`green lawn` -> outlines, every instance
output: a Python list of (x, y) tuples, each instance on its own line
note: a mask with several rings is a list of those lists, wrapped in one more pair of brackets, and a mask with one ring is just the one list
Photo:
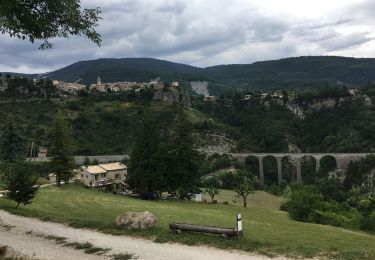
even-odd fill
[[(258, 191), (253, 194), (249, 195), (248, 200), (248, 205), (251, 206), (255, 206), (258, 208), (262, 208), (278, 210), (280, 208), (281, 198), (273, 195), (269, 193), (261, 191)], [(225, 202), (229, 202), (227, 203), (242, 206), (244, 201), (240, 198), (236, 198), (235, 196), (237, 194), (233, 191), (229, 190), (220, 190), (219, 194), (215, 196), (215, 200), (217, 200), (219, 204)], [(211, 201), (209, 196), (205, 195), (209, 203)]]
[[(104, 232), (110, 232), (116, 234), (127, 234), (146, 237), (153, 239), (157, 242), (175, 241), (190, 244), (207, 244), (222, 248), (235, 248), (257, 252), (270, 255), (275, 254), (310, 257), (315, 256), (326, 256), (343, 259), (375, 259), (375, 236), (333, 227), (292, 221), (288, 218), (287, 214), (278, 210), (279, 198), (259, 191), (249, 198), (249, 208), (245, 209), (236, 205), (224, 205), (219, 203), (215, 205), (191, 202), (171, 201), (145, 201), (97, 192), (71, 185), (62, 188), (50, 187), (41, 189), (34, 202), (30, 205), (14, 209), (15, 204), (5, 198), (0, 199), (0, 208), (18, 214), (41, 218), (41, 219), (67, 223), (76, 227), (96, 228)], [(178, 236), (169, 230), (168, 223), (173, 222), (181, 222), (228, 227), (234, 227), (236, 212), (241, 212), (243, 216), (244, 228), (244, 237), (239, 240), (233, 239), (227, 240), (217, 236), (187, 233)], [(123, 231), (116, 228), (113, 223), (117, 215), (126, 211), (143, 211), (147, 210), (157, 215), (158, 223), (156, 227), (148, 231), (138, 232)], [(229, 191), (223, 191), (217, 200), (232, 203), (233, 193)]]

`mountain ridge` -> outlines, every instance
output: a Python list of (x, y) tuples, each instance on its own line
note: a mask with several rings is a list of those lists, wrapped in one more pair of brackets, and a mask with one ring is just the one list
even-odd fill
[[(191, 81), (206, 81), (210, 82), (209, 88), (211, 92), (221, 88), (246, 88), (250, 87), (264, 89), (303, 88), (326, 85), (342, 84), (357, 86), (362, 86), (375, 80), (375, 58), (359, 58), (335, 56), (300, 56), (273, 60), (259, 61), (248, 64), (232, 64), (218, 65), (201, 68), (190, 65), (152, 58), (102, 58), (94, 60), (79, 61), (60, 69), (39, 75), (45, 78), (74, 82), (80, 79), (80, 83), (88, 85), (95, 82), (99, 75), (104, 82), (127, 81), (147, 81), (160, 77), (162, 81), (168, 82), (177, 80), (181, 82), (183, 86), (189, 86)], [(34, 74), (24, 75), (33, 76)]]

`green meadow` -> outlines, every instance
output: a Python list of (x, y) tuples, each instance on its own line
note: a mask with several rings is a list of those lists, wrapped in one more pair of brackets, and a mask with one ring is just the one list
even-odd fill
[[(41, 189), (32, 204), (15, 209), (15, 203), (4, 198), (0, 198), (0, 208), (16, 214), (39, 218), (43, 220), (64, 223), (79, 228), (90, 228), (117, 235), (130, 235), (150, 239), (161, 243), (169, 241), (173, 241), (191, 245), (199, 245), (203, 244), (216, 247), (245, 250), (272, 256), (277, 255), (283, 255), (291, 257), (316, 257), (342, 259), (375, 259), (375, 236), (365, 233), (328, 226), (299, 222), (289, 219), (286, 213), (278, 210), (281, 198), (259, 191), (249, 196), (249, 208), (240, 207), (240, 200), (236, 200), (232, 191), (222, 191), (218, 198), (218, 204), (209, 204), (181, 201), (147, 201), (94, 191), (73, 185), (61, 187), (48, 187)], [(235, 227), (236, 215), (239, 211), (243, 215), (244, 236), (239, 239), (225, 239), (219, 236), (204, 234), (188, 233), (176, 234), (169, 229), (168, 224), (172, 222), (178, 222), (226, 227)], [(116, 228), (114, 221), (119, 214), (128, 211), (146, 211), (152, 212), (158, 219), (157, 226), (147, 231), (126, 231)], [(222, 202), (229, 202), (228, 206)]]

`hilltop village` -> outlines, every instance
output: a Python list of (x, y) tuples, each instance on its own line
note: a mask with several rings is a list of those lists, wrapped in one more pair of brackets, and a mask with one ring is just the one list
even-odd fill
[(124, 94), (144, 95), (151, 94), (153, 100), (159, 101), (163, 101), (171, 103), (175, 102), (183, 104), (187, 106), (191, 106), (190, 96), (184, 89), (179, 86), (179, 82), (176, 81), (169, 83), (162, 82), (159, 78), (151, 80), (148, 82), (122, 82), (104, 83), (98, 75), (97, 82), (88, 86), (75, 82), (71, 83), (57, 80), (31, 79), (33, 80), (21, 77), (16, 77), (12, 78), (9, 74), (4, 77), (0, 77), (0, 95), (8, 96), (23, 96), (35, 98), (48, 98), (59, 97), (66, 98), (72, 96), (83, 96), (93, 94), (97, 95), (112, 94)]

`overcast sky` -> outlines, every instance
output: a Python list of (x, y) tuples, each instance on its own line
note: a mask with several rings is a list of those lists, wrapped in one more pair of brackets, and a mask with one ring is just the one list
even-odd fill
[(202, 67), (221, 64), (240, 63), (250, 63), (257, 61), (304, 55), (336, 55), (360, 57), (375, 57), (375, 0), (137, 0), (82, 0), (83, 7), (101, 7), (103, 19), (97, 29), (102, 34), (103, 44), (99, 49), (95, 44), (82, 37), (73, 37), (68, 40), (53, 39), (54, 48), (46, 51), (40, 51), (37, 44), (33, 45), (26, 41), (10, 38), (6, 35), (0, 35), (0, 71), (9, 71), (29, 73), (38, 73), (52, 71), (78, 61), (101, 58), (150, 57), (189, 64)]

